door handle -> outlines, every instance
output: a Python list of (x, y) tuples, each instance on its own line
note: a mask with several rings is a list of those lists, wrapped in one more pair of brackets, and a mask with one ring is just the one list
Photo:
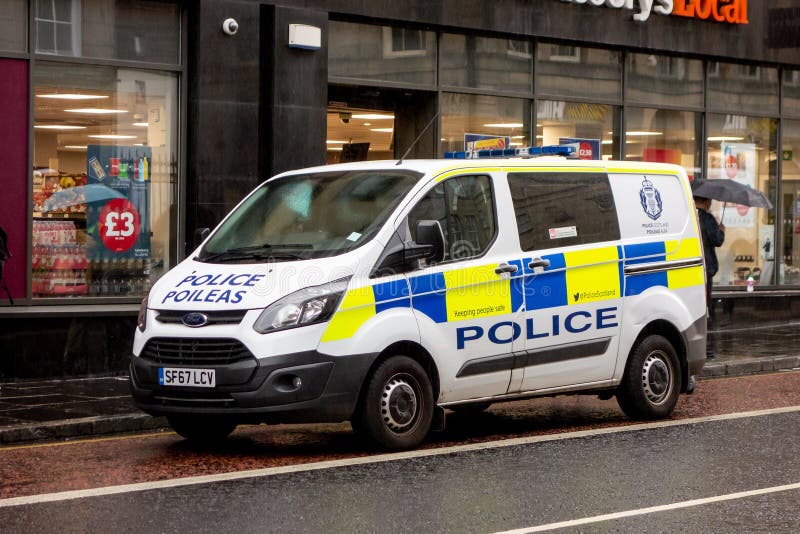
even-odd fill
[(499, 275), (506, 273), (510, 273), (512, 274), (518, 272), (518, 266), (511, 264), (502, 263), (495, 269), (495, 273)]
[(546, 259), (538, 258), (534, 258), (528, 265), (529, 269), (533, 269), (537, 267), (542, 267), (546, 268), (550, 266), (550, 260)]

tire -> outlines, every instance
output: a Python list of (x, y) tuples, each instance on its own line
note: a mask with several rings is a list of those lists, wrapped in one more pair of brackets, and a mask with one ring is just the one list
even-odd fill
[(449, 406), (448, 409), (452, 410), (455, 414), (466, 416), (474, 416), (479, 414), (487, 410), (491, 406), (492, 402), (481, 402), (477, 403), (468, 404)]
[(366, 382), (364, 395), (352, 426), (380, 447), (390, 450), (403, 450), (416, 447), (425, 439), (431, 427), (434, 405), (433, 392), (430, 380), (424, 369), (414, 360), (405, 356), (394, 356), (381, 363), (373, 372)]
[(168, 422), (176, 433), (188, 440), (199, 443), (214, 443), (221, 442), (231, 434), (238, 425), (234, 422), (221, 417), (182, 414), (178, 415), (167, 415)]
[(632, 419), (641, 419), (648, 420), (665, 418), (671, 415), (677, 402), (681, 388), (681, 368), (675, 349), (667, 339), (659, 335), (650, 335), (639, 342), (634, 348), (629, 356), (624, 376), (616, 394), (619, 405), (625, 414)]

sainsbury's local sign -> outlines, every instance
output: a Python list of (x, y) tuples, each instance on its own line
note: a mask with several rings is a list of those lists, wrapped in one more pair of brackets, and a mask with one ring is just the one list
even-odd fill
[(612, 8), (629, 10), (634, 11), (633, 19), (639, 21), (647, 21), (652, 13), (667, 16), (675, 16), (713, 21), (730, 24), (748, 24), (747, 11), (747, 0), (560, 0), (564, 2), (574, 4), (583, 4), (596, 7), (606, 6)]

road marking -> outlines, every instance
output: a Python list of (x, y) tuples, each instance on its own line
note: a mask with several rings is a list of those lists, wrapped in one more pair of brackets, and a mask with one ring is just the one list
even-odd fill
[(654, 513), (686, 508), (768, 494), (800, 489), (800, 483), (790, 484), (741, 492), (668, 504), (589, 517), (541, 525), (525, 528), (498, 532), (494, 534), (524, 534), (541, 532), (601, 522)]
[[(117, 441), (144, 438), (159, 436), (176, 436), (175, 432), (166, 428), (161, 431), (157, 430), (147, 433), (142, 433), (119, 436), (121, 435), (76, 440), (45, 443), (40, 443), (21, 445), (14, 445), (4, 446), (0, 445), (0, 454), (9, 451), (25, 449), (32, 449), (54, 447), (69, 445), (88, 444), (110, 441)], [(94, 421), (94, 418), (87, 418)]]
[(468, 452), (507, 447), (636, 431), (731, 420), (779, 414), (800, 412), (800, 406), (787, 407), (679, 420), (670, 420), (549, 435), (542, 435), (479, 443), (360, 457), (233, 472), (113, 486), (0, 499), (0, 508), (44, 503), (159, 489), (253, 478), (371, 464)]

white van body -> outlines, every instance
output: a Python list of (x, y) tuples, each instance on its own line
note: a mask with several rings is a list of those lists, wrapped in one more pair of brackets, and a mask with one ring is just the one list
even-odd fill
[[(148, 413), (167, 416), (180, 435), (200, 439), (224, 437), (241, 422), (314, 422), (351, 420), (354, 427), (387, 448), (415, 447), (432, 428), (443, 425), (444, 409), (476, 411), (501, 400), (568, 393), (616, 394), (624, 411), (637, 419), (670, 415), (680, 392), (690, 392), (705, 360), (706, 310), (702, 247), (688, 179), (682, 167), (664, 164), (540, 159), (382, 161), (339, 164), (284, 173), (265, 182), (235, 208), (196, 251), (156, 282), (142, 308), (131, 359), (131, 388), (137, 404)], [(263, 220), (307, 219), (297, 226), (298, 242), (258, 249), (258, 238), (227, 250), (243, 231), (237, 216), (259, 210), (253, 203), (270, 201), (269, 191), (284, 191), (293, 180), (302, 185), (281, 197)], [(359, 210), (386, 192), (374, 186), (384, 179), (403, 193), (381, 207), (380, 224), (368, 232)], [(322, 203), (329, 208), (313, 235), (303, 229)], [(344, 243), (341, 253), (316, 254), (317, 243)], [(326, 199), (327, 189), (350, 175), (353, 184)]]

